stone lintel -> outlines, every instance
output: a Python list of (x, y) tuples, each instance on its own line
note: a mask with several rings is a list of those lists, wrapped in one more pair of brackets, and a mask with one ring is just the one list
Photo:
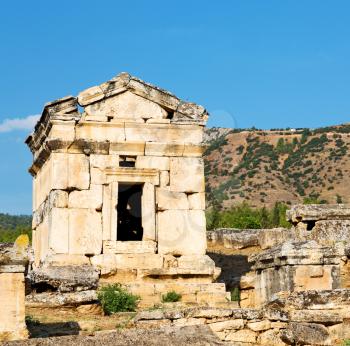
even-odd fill
[(156, 169), (131, 168), (123, 167), (119, 167), (115, 168), (106, 168), (104, 171), (108, 183), (116, 181), (117, 182), (136, 182), (143, 183), (147, 182), (151, 183), (155, 185), (159, 185), (159, 171)]
[(114, 241), (108, 240), (103, 242), (103, 254), (136, 254), (151, 253), (155, 253), (157, 246), (155, 241)]
[(344, 204), (311, 204), (309, 205), (294, 205), (291, 209), (287, 211), (287, 220), (293, 222), (315, 221), (322, 220), (350, 220), (350, 204)]

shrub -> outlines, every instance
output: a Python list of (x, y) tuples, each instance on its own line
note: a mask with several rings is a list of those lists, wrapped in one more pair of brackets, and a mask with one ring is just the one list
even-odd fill
[(231, 292), (231, 301), (240, 301), (240, 289), (237, 287), (236, 287), (232, 289)]
[(100, 301), (104, 312), (108, 315), (118, 312), (126, 312), (135, 311), (139, 297), (130, 293), (118, 283), (114, 284), (110, 284), (103, 287), (98, 291), (98, 298)]
[(171, 292), (168, 292), (164, 295), (162, 297), (162, 301), (165, 302), (176, 302), (180, 301), (182, 297), (181, 294), (178, 293), (174, 291), (169, 291)]

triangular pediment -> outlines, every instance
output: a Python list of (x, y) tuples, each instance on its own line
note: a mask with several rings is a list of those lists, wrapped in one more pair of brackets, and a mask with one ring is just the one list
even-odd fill
[(104, 117), (119, 119), (148, 119), (152, 118), (159, 119), (165, 119), (169, 117), (169, 112), (156, 103), (135, 94), (127, 90), (118, 94), (107, 97), (88, 105), (84, 106), (84, 111), (87, 116)]
[(181, 101), (178, 97), (167, 91), (145, 82), (126, 73), (122, 73), (106, 82), (100, 85), (92, 87), (80, 92), (77, 99), (80, 106), (84, 108), (86, 115), (93, 116), (105, 116), (113, 118), (131, 118), (135, 119), (140, 118), (146, 119), (153, 118), (159, 119), (168, 118), (174, 121), (189, 121), (205, 122), (208, 114), (205, 108), (194, 103)]

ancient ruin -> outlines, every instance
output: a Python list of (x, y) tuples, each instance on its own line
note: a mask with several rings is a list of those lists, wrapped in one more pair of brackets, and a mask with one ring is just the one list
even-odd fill
[[(33, 256), (30, 251), (27, 237), (20, 237), (14, 245), (0, 245), (0, 340), (25, 339), (28, 335), (25, 322), (25, 313), (44, 312), (51, 315), (84, 315), (84, 320), (60, 324), (70, 335), (87, 333), (96, 335), (96, 342), (123, 344), (123, 338), (137, 340), (141, 335), (158, 335), (164, 344), (212, 344), (281, 346), (286, 345), (333, 345), (350, 338), (349, 313), (350, 205), (295, 205), (286, 214), (293, 227), (255, 230), (220, 229), (206, 232), (203, 154), (203, 131), (208, 115), (203, 107), (179, 99), (168, 92), (123, 73), (109, 81), (81, 92), (77, 97), (69, 96), (46, 104), (33, 133), (26, 141), (33, 154), (33, 163), (30, 169), (33, 179)], [(140, 296), (137, 312), (121, 317), (123, 327), (133, 330), (111, 334), (94, 334), (100, 328), (97, 316), (105, 318), (98, 300), (98, 290), (108, 283), (121, 283), (129, 292)], [(171, 291), (181, 294), (181, 301), (174, 303), (162, 302), (162, 295)], [(69, 342), (85, 342), (81, 335), (73, 335)], [(59, 330), (58, 335), (66, 335), (64, 330)]]
[(9, 340), (26, 339), (28, 334), (25, 322), (25, 281), (24, 274), (27, 268), (29, 260), (28, 252), (29, 246), (29, 240), (28, 236), (21, 235), (16, 241), (15, 244), (0, 244), (0, 331), (0, 342), (4, 340)]
[[(95, 289), (98, 284), (117, 282), (127, 285), (131, 291), (142, 296), (144, 305), (160, 302), (161, 294), (175, 288), (183, 294), (184, 299), (190, 302), (225, 302), (227, 297), (223, 283), (212, 283), (220, 271), (206, 254), (205, 196), (202, 136), (208, 113), (202, 106), (182, 101), (167, 91), (146, 83), (126, 73), (122, 73), (109, 81), (83, 91), (77, 97), (69, 96), (46, 104), (34, 132), (26, 141), (33, 154), (33, 163), (29, 171), (33, 176), (33, 227), (34, 271), (32, 277), (37, 286), (45, 283), (61, 291)], [(76, 272), (78, 265), (83, 271), (82, 278), (91, 277), (87, 284), (76, 282), (68, 287), (57, 283), (56, 277), (69, 277), (69, 272)]]

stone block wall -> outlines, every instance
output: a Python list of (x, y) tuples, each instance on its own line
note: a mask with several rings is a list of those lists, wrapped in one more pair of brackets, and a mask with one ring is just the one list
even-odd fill
[(0, 341), (8, 341), (20, 339), (25, 339), (28, 337), (28, 333), (25, 322), (25, 287), (24, 274), (28, 260), (28, 253), (27, 253), (29, 240), (27, 236), (20, 236), (17, 240), (15, 244), (0, 244)]
[(250, 256), (249, 261), (251, 267), (249, 272), (240, 278), (241, 298), (241, 306), (254, 307), (263, 306), (277, 297), (290, 292), (314, 290), (326, 290), (344, 288), (348, 288), (350, 275), (349, 266), (349, 246), (348, 242), (350, 233), (349, 223), (350, 215), (350, 208), (346, 205), (296, 205), (287, 212), (287, 219), (294, 225), (288, 232), (288, 238), (281, 237), (280, 243), (270, 248)]
[(296, 292), (271, 302), (263, 309), (237, 308), (226, 306), (226, 308), (192, 308), (168, 310), (157, 310), (141, 312), (135, 316), (134, 322), (138, 328), (153, 328), (163, 326), (183, 326), (206, 325), (223, 341), (237, 345), (256, 345), (273, 346), (296, 345), (334, 345), (341, 344), (343, 340), (350, 337), (350, 326), (348, 322), (349, 309), (349, 290), (328, 290), (320, 291)]

